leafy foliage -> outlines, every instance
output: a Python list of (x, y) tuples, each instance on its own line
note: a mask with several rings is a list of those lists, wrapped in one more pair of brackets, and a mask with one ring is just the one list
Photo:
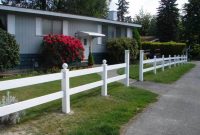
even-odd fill
[(43, 38), (42, 48), (43, 46), (42, 55), (42, 63), (44, 67), (52, 68), (53, 67), (62, 67), (60, 66), (64, 63), (70, 63), (79, 62), (84, 59), (84, 48), (80, 40), (73, 37), (61, 35), (48, 35)]
[[(20, 111), (20, 112), (13, 113), (2, 117), (0, 117), (0, 123), (3, 124), (16, 124), (20, 122), (22, 115), (23, 117), (25, 113), (24, 111)], [(12, 104), (17, 102), (19, 101), (15, 98), (17, 97), (11, 96), (10, 95), (8, 91), (7, 94), (7, 95), (2, 97), (2, 100), (0, 102), (0, 107), (3, 106)]]
[(59, 0), (57, 4), (54, 5), (58, 8), (56, 8), (56, 11), (62, 11), (67, 13), (83, 15), (89, 16), (102, 17), (106, 17), (107, 15), (108, 10), (108, 6), (106, 0), (69, 0), (65, 1)]
[(200, 45), (196, 44), (194, 46), (193, 44), (191, 48), (190, 55), (191, 55), (193, 59), (200, 59)]
[(12, 68), (18, 65), (19, 63), (19, 46), (16, 42), (16, 41), (13, 36), (8, 33), (2, 29), (0, 27), (0, 56), (1, 54), (0, 61), (0, 71), (2, 71), (6, 69)]
[(150, 27), (151, 21), (152, 16), (151, 15), (150, 13), (145, 13), (142, 8), (139, 13), (140, 14), (137, 14), (135, 18), (135, 22), (142, 25), (142, 26), (139, 30), (140, 34), (143, 36), (147, 36), (148, 35), (148, 31)]
[(132, 62), (136, 59), (138, 52), (138, 45), (135, 39), (127, 38), (115, 38), (117, 39), (113, 39), (109, 41), (108, 40), (106, 47), (107, 45), (108, 55), (108, 62), (113, 64), (114, 63), (119, 63), (124, 62), (124, 56), (125, 50), (130, 50), (130, 61)]
[(160, 3), (160, 5), (158, 9), (157, 23), (158, 31), (158, 36), (161, 42), (177, 41), (178, 37), (178, 32), (179, 14), (179, 9), (177, 7), (176, 0), (161, 0)]
[(36, 9), (52, 11), (63, 12), (73, 14), (77, 14), (81, 15), (98, 17), (102, 17), (102, 18), (107, 16), (108, 9), (108, 5), (110, 1), (108, 3), (107, 0), (31, 0), (27, 1), (23, 0), (4, 0), (2, 1), (4, 5), (10, 5), (20, 7)]
[(152, 55), (156, 54), (157, 50), (160, 50), (160, 54), (162, 54), (166, 56), (166, 57), (170, 55), (172, 56), (175, 55), (182, 55), (184, 50), (185, 50), (186, 46), (186, 44), (184, 43), (168, 42), (143, 42), (142, 45), (142, 49), (145, 50), (150, 50), (150, 52)]
[(141, 38), (137, 28), (134, 28), (133, 31), (133, 37), (137, 42), (139, 49), (141, 46)]
[(120, 21), (124, 22), (125, 20), (125, 15), (129, 13), (128, 10), (129, 6), (129, 2), (128, 2), (125, 0), (118, 0), (118, 3), (116, 4), (118, 7), (117, 12), (118, 10), (117, 14), (118, 18), (118, 21)]

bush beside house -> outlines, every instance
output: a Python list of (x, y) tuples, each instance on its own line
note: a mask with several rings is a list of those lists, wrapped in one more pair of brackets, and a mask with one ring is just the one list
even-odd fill
[(108, 61), (110, 64), (114, 64), (124, 62), (124, 56), (125, 50), (130, 50), (130, 61), (132, 62), (137, 58), (138, 50), (138, 45), (135, 39), (127, 38), (116, 38), (108, 41), (106, 47), (107, 45), (108, 57)]
[(1, 72), (7, 69), (13, 68), (19, 64), (19, 46), (16, 41), (14, 37), (2, 29), (0, 27), (0, 56), (1, 54), (0, 59), (0, 72)]
[(80, 40), (73, 37), (61, 35), (48, 35), (43, 38), (42, 48), (42, 52), (41, 57), (42, 55), (41, 62), (42, 66), (46, 68), (61, 67), (62, 64), (65, 63), (71, 64), (77, 62), (79, 62), (84, 59), (84, 48)]
[(182, 55), (184, 52), (186, 48), (186, 44), (184, 43), (168, 42), (143, 42), (142, 45), (142, 50), (147, 50), (151, 52), (149, 53), (153, 55), (156, 54), (159, 50), (159, 53), (165, 55), (166, 57), (170, 55), (172, 56), (175, 55)]

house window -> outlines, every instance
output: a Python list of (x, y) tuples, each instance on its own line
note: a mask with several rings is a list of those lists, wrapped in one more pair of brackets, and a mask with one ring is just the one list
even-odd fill
[(0, 14), (0, 28), (2, 28), (2, 29), (7, 31), (7, 16), (5, 15)]
[(43, 19), (42, 22), (42, 33), (43, 35), (54, 34), (62, 34), (62, 21), (54, 20), (47, 19)]
[(119, 37), (117, 38), (121, 37), (121, 27), (117, 27), (116, 30), (116, 37)]
[(86, 47), (87, 43), (87, 39), (84, 39), (84, 44)]

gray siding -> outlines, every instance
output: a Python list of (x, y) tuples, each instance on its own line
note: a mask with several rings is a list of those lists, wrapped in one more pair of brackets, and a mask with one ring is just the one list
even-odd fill
[(15, 26), (16, 31), (15, 36), (17, 41), (20, 46), (20, 54), (38, 54), (40, 50), (42, 39), (42, 37), (36, 36), (36, 24), (35, 17), (32, 16), (16, 15), (16, 21), (15, 19), (16, 27)]
[[(81, 31), (95, 32), (99, 31), (97, 29), (99, 23), (91, 22), (80, 20), (70, 20), (69, 23), (69, 35), (74, 36), (76, 32)], [(96, 37), (93, 41), (93, 46), (92, 48), (94, 53), (105, 52), (106, 50), (106, 49), (105, 45), (99, 45), (98, 46), (97, 41)]]
[[(19, 43), (20, 47), (20, 54), (38, 54), (40, 51), (42, 40), (42, 36), (36, 36), (36, 23), (35, 16), (20, 15), (16, 15), (16, 34), (15, 34), (17, 42)], [(126, 37), (126, 27), (122, 27), (114, 25), (112, 25), (102, 24), (102, 31), (106, 36), (107, 37), (103, 38), (103, 43), (102, 45), (98, 45), (97, 43), (97, 39), (94, 39), (93, 44), (93, 52), (96, 53), (101, 53), (106, 51), (106, 45), (105, 47), (106, 40), (110, 38), (121, 37)], [(97, 32), (97, 27), (99, 23), (92, 22), (81, 20), (71, 19), (66, 21), (70, 22), (69, 23), (69, 35), (71, 36), (75, 36), (75, 33), (79, 31), (84, 31)], [(50, 19), (56, 20), (56, 18), (52, 18)]]

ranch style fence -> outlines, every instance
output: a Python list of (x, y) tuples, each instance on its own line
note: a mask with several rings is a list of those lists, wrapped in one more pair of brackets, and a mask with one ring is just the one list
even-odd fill
[[(124, 80), (124, 83), (128, 88), (129, 84), (129, 56), (130, 58), (129, 50), (125, 50), (125, 63), (113, 65), (106, 65), (107, 61), (103, 59), (103, 63), (101, 67), (92, 68), (80, 70), (73, 71), (69, 71), (68, 66), (66, 63), (63, 66), (61, 73), (57, 73), (26, 78), (11, 80), (5, 81), (1, 81), (0, 84), (0, 91), (27, 86), (44, 83), (58, 80), (62, 80), (61, 82), (62, 90), (58, 92), (39, 97), (28, 100), (23, 101), (16, 103), (0, 107), (0, 117), (26, 109), (50, 102), (55, 100), (62, 99), (62, 112), (68, 114), (66, 113), (70, 113), (70, 96), (91, 89), (101, 86), (101, 95), (103, 96), (107, 96), (107, 85), (110, 83), (121, 80)], [(70, 78), (85, 75), (92, 74), (95, 73), (101, 73), (103, 78), (99, 81), (72, 88), (70, 88)], [(109, 79), (107, 75), (109, 70), (119, 69), (121, 68), (125, 68), (125, 74), (110, 78)]]
[[(187, 55), (180, 55), (182, 56), (178, 55), (179, 56), (174, 55), (174, 57), (171, 57), (171, 55), (168, 55), (170, 56), (165, 58), (163, 54), (162, 57), (163, 58), (157, 58), (155, 55), (153, 59), (150, 59), (144, 60), (144, 50), (140, 50), (140, 54), (139, 71), (139, 80), (142, 81), (144, 80), (144, 73), (146, 72), (153, 71), (155, 75), (157, 71), (157, 69), (162, 68), (162, 71), (164, 71), (166, 66), (169, 66), (167, 67), (171, 68), (173, 64), (175, 68), (177, 66), (185, 63), (189, 60), (188, 59)], [(153, 66), (152, 67), (144, 68), (144, 64), (148, 64)]]

